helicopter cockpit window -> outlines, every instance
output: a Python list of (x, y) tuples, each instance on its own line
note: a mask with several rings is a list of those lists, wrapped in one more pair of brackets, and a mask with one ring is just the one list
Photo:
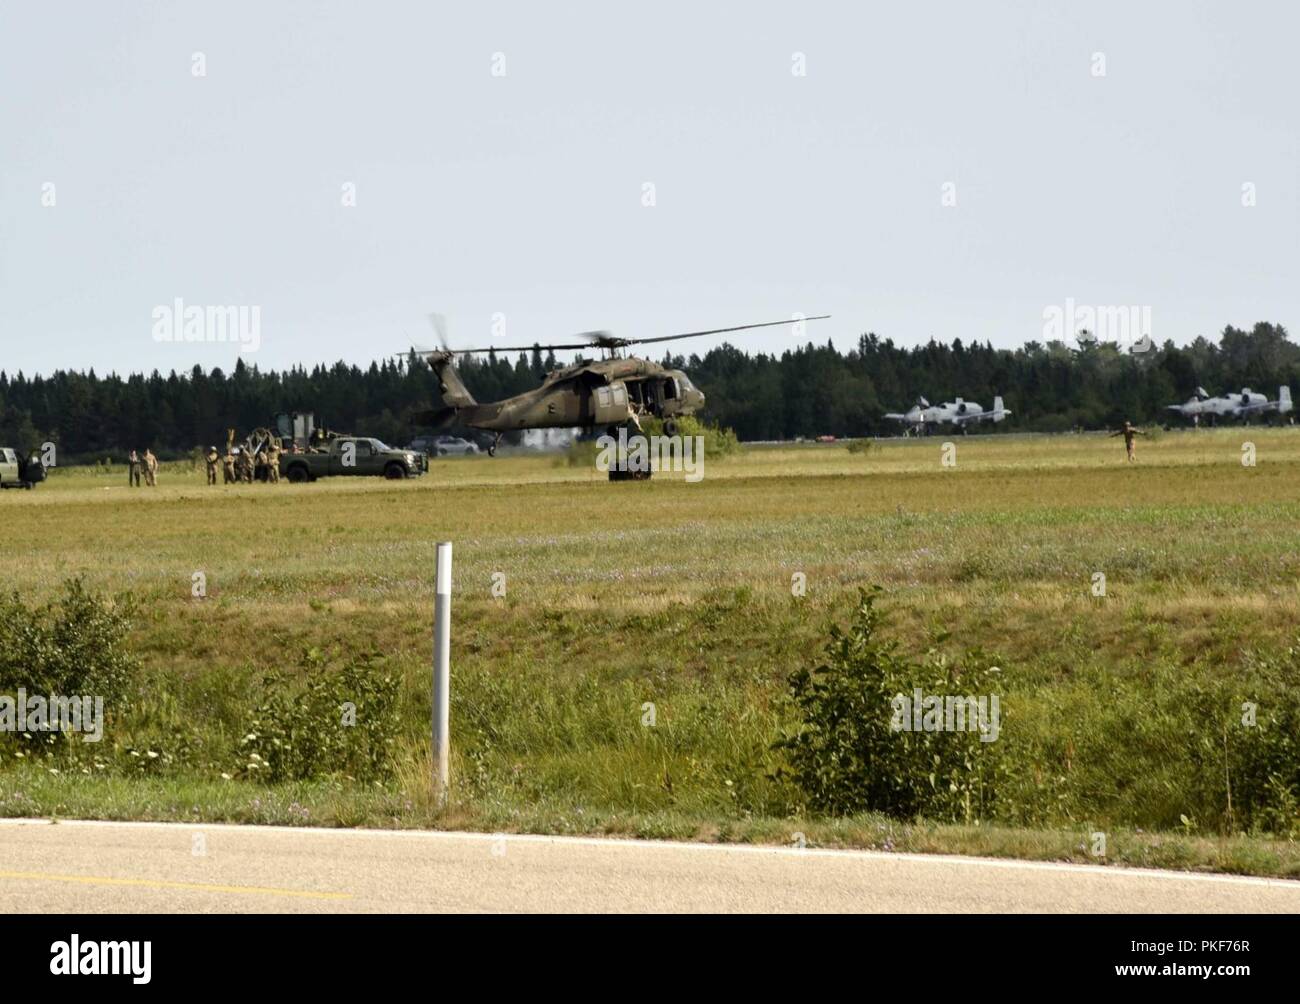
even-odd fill
[(678, 395), (677, 392), (677, 384), (674, 378), (669, 378), (664, 381), (664, 395), (665, 399), (676, 399)]

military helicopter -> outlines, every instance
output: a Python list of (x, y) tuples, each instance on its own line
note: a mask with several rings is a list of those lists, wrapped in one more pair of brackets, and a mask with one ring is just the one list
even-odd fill
[[(456, 424), (496, 433), (488, 454), (494, 455), (504, 433), (525, 429), (606, 427), (612, 434), (625, 423), (639, 429), (642, 416), (663, 419), (665, 435), (676, 435), (676, 417), (693, 414), (702, 408), (706, 398), (683, 371), (669, 369), (651, 360), (619, 354), (626, 347), (824, 319), (830, 314), (637, 339), (619, 338), (603, 330), (576, 335), (581, 341), (561, 344), (463, 349), (449, 348), (444, 318), (436, 314), (430, 317), (442, 347), (439, 351), (412, 348), (412, 353), (426, 360), (438, 377), (444, 407), (414, 416), (415, 424), (434, 427)], [(462, 382), (454, 361), (459, 356), (477, 353), (530, 351), (601, 349), (601, 360), (583, 360), (548, 373), (540, 387), (492, 404), (477, 402)]]

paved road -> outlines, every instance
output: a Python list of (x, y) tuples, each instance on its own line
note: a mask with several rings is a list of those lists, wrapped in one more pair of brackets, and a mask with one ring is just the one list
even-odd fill
[(1300, 912), (1300, 882), (937, 856), (485, 834), (204, 825), (0, 820), (0, 912), (246, 912), (641, 911), (1088, 912)]

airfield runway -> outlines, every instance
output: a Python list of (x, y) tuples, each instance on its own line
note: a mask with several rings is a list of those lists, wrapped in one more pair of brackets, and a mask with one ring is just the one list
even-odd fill
[(449, 832), (352, 830), (206, 825), (0, 820), (0, 913), (261, 912), (1036, 912), (1300, 912), (1300, 882), (1058, 864), (867, 852)]

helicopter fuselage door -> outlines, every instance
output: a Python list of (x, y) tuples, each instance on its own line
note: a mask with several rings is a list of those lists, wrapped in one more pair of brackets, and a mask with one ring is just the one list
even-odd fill
[(627, 387), (621, 382), (593, 387), (590, 395), (592, 419), (592, 424), (597, 426), (622, 423), (630, 417)]

